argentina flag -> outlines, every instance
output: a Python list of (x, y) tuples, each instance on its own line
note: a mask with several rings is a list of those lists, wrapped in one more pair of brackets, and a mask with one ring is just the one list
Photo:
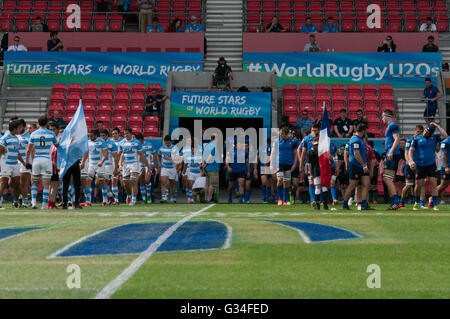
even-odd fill
[(57, 164), (59, 168), (59, 177), (62, 179), (68, 169), (77, 161), (81, 159), (84, 154), (88, 151), (88, 132), (83, 109), (81, 99), (78, 108), (74, 116), (64, 131), (58, 148), (57, 157)]

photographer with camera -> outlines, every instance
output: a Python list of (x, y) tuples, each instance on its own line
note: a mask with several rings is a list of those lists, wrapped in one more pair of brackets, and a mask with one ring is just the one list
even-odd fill
[(219, 86), (224, 86), (228, 87), (229, 91), (233, 91), (232, 84), (233, 76), (231, 67), (227, 65), (227, 63), (224, 57), (220, 57), (218, 61), (218, 65), (215, 70), (210, 80), (208, 91), (211, 91), (213, 85), (214, 85), (219, 88)]

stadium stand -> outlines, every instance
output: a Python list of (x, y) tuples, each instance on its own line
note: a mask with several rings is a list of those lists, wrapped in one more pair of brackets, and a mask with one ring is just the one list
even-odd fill
[(282, 99), (283, 103), (283, 114), (289, 117), (289, 124), (295, 124), (298, 119), (298, 114), (305, 109), (309, 110), (309, 114), (313, 114), (315, 119), (320, 119), (323, 113), (322, 108), (324, 102), (333, 120), (338, 117), (341, 109), (346, 109), (352, 121), (356, 118), (356, 111), (362, 109), (368, 119), (369, 127), (369, 133), (371, 133), (376, 137), (380, 137), (383, 129), (379, 114), (386, 109), (394, 110), (393, 90), (391, 85), (381, 85), (378, 87), (368, 84), (361, 86), (357, 84), (341, 85), (330, 85), (318, 84), (314, 86), (302, 84), (298, 86), (291, 84), (286, 84), (282, 88), (283, 95)]
[[(69, 14), (65, 11), (70, 4), (75, 4), (79, 5), (82, 13), (81, 20), (80, 31), (104, 32), (107, 31), (119, 32), (130, 31), (137, 31), (137, 21), (138, 9), (137, 2), (133, 1), (131, 6), (127, 12), (118, 12), (118, 8), (117, 4), (113, 4), (110, 12), (95, 12), (95, 0), (48, 0), (37, 0), (33, 1), (29, 0), (4, 0), (0, 5), (0, 31), (13, 31), (18, 32), (31, 31), (31, 27), (36, 17), (39, 16), (43, 18), (43, 22), (47, 24), (50, 31), (73, 31), (64, 22)], [(197, 14), (200, 24), (205, 10), (205, 0), (191, 0), (187, 1), (179, 0), (159, 0), (156, 4), (155, 11), (165, 31), (167, 31), (170, 22), (177, 18), (187, 21), (189, 16)]]
[[(433, 1), (414, 1), (410, 0), (388, 1), (362, 1), (350, 0), (334, 1), (300, 0), (289, 1), (283, 0), (247, 0), (245, 10), (245, 31), (250, 32), (262, 31), (274, 15), (279, 16), (280, 23), (289, 31), (300, 31), (300, 27), (304, 24), (307, 15), (311, 17), (312, 23), (317, 25), (320, 32), (328, 17), (332, 16), (340, 32), (403, 32), (417, 31), (427, 16), (433, 17), (437, 24), (438, 31), (443, 32), (448, 31), (448, 18), (446, 2), (441, 0)], [(379, 4), (382, 14), (380, 28), (369, 29), (365, 22), (368, 16), (366, 10), (368, 4)]]
[(155, 88), (160, 92), (163, 90), (159, 84), (133, 84), (131, 87), (127, 84), (117, 84), (114, 88), (114, 84), (102, 83), (99, 88), (97, 84), (69, 84), (66, 88), (65, 84), (56, 83), (52, 87), (48, 115), (51, 117), (56, 109), (64, 115), (64, 121), (70, 121), (77, 109), (81, 97), (87, 124), (89, 129), (93, 127), (96, 122), (102, 121), (105, 127), (110, 128), (117, 126), (124, 128), (127, 124), (137, 133), (143, 133), (145, 137), (155, 137), (160, 136), (159, 131), (159, 117), (155, 116), (147, 117), (144, 123), (140, 115), (144, 109), (145, 103), (145, 97)]

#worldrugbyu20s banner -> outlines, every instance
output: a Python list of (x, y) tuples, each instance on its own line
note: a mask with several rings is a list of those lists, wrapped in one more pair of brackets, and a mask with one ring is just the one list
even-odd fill
[(171, 92), (170, 127), (171, 130), (178, 127), (179, 122), (178, 118), (263, 118), (263, 128), (271, 128), (271, 92)]
[(394, 87), (424, 87), (424, 78), (430, 77), (434, 85), (437, 85), (437, 76), (441, 68), (442, 56), (440, 52), (434, 53), (334, 53), (273, 52), (244, 52), (244, 71), (253, 72), (275, 72), (278, 77), (277, 84), (280, 88), (285, 84), (384, 84), (390, 84)]
[(203, 63), (203, 53), (197, 53), (172, 52), (166, 53), (151, 52), (145, 53), (98, 52), (5, 52), (5, 69), (8, 75), (8, 82), (10, 86), (50, 86), (55, 83), (110, 83), (114, 84), (123, 83), (133, 84), (138, 83), (159, 83), (162, 87), (166, 87), (167, 75), (169, 71), (188, 72), (201, 72)]

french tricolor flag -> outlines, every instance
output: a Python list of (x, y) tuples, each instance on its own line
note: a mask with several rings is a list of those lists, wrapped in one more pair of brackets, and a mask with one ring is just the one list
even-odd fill
[(321, 182), (321, 186), (330, 189), (331, 173), (331, 166), (329, 158), (330, 144), (330, 129), (329, 120), (326, 107), (324, 102), (324, 110), (321, 122), (321, 127), (320, 132), (318, 149), (319, 161), (320, 172)]

